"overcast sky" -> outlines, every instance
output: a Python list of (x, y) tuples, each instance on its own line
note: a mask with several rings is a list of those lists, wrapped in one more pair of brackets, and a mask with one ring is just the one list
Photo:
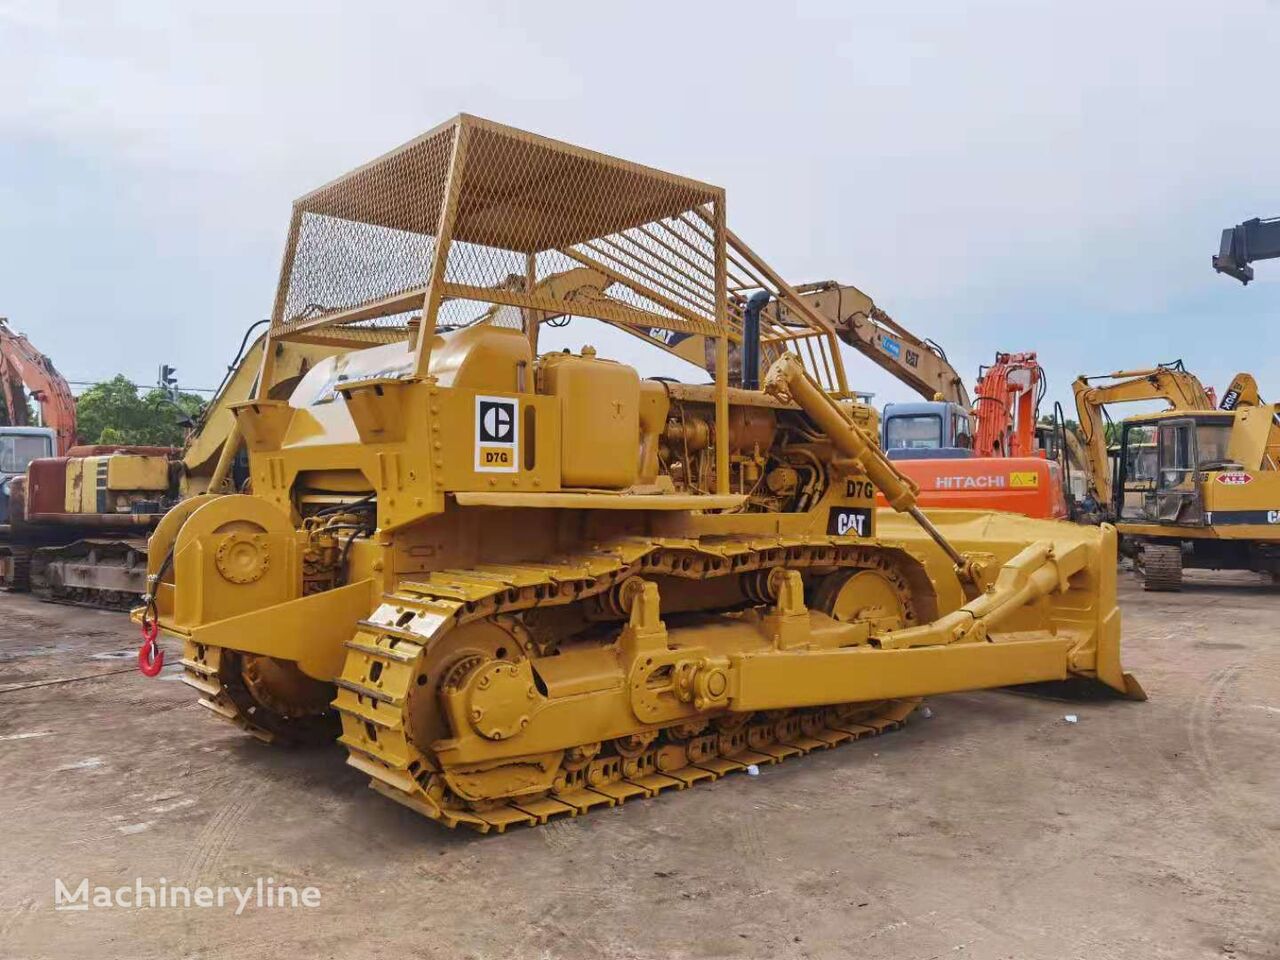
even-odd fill
[[(792, 282), (831, 278), (857, 284), (909, 329), (940, 342), (968, 381), (997, 349), (1040, 351), (1054, 398), (1067, 399), (1072, 376), (1180, 358), (1219, 389), (1237, 369), (1253, 370), (1270, 399), (1280, 394), (1280, 261), (1257, 264), (1258, 280), (1246, 288), (1210, 269), (1221, 229), (1253, 216), (1280, 216), (1280, 5), (1273, 3), (797, 3), (424, 3), (127, 3), (0, 0), (0, 309), (75, 381), (123, 373), (148, 384), (167, 361), (188, 387), (215, 385), (247, 325), (269, 313), (292, 199), (463, 110), (725, 186), (730, 225)], [(915, 399), (902, 385), (855, 355), (850, 380), (882, 401)], [(578, 320), (565, 341), (603, 340)]]

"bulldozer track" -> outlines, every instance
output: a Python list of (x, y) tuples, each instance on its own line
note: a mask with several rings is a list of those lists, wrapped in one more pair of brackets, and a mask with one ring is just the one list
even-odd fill
[(448, 769), (440, 769), (410, 737), (408, 706), (426, 650), (454, 628), (468, 622), (578, 601), (600, 594), (633, 575), (665, 575), (699, 579), (779, 566), (892, 569), (882, 551), (830, 541), (789, 542), (782, 541), (622, 541), (545, 564), (477, 567), (466, 571), (438, 571), (421, 583), (404, 583), (361, 627), (352, 640), (334, 704), (341, 713), (349, 763), (369, 775), (376, 790), (449, 827), (464, 825), (483, 832), (501, 831), (512, 825), (540, 825), (557, 816), (568, 816), (706, 782), (753, 765), (768, 764), (899, 727), (919, 701), (908, 700), (778, 712), (763, 719), (731, 715), (731, 725), (691, 733), (677, 724), (662, 728), (643, 750), (597, 754), (576, 768), (564, 772), (553, 789), (528, 796), (496, 798), (493, 803), (465, 803), (450, 789)]
[[(894, 558), (883, 547), (833, 538), (620, 539), (544, 563), (496, 565), (432, 572), (419, 582), (404, 582), (354, 631), (333, 705), (340, 714), (349, 763), (369, 775), (373, 789), (449, 827), (466, 826), (482, 832), (500, 832), (513, 825), (541, 825), (552, 819), (706, 782), (753, 765), (766, 765), (900, 727), (920, 701), (909, 699), (771, 712), (761, 716), (729, 715), (730, 722), (689, 735), (680, 723), (653, 730), (654, 740), (626, 756), (603, 753), (563, 773), (551, 791), (478, 803), (461, 800), (449, 787), (448, 773), (411, 739), (408, 706), (427, 651), (451, 630), (480, 620), (579, 602), (602, 594), (632, 575), (662, 575), (702, 579), (773, 568), (878, 569), (898, 585), (909, 625), (917, 619), (910, 592)], [(188, 643), (183, 680), (202, 694), (201, 705), (267, 742), (280, 734), (231, 688), (224, 651)]]

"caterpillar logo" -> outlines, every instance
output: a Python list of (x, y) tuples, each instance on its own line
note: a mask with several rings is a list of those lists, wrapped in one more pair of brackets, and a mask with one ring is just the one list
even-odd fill
[(516, 472), (518, 468), (517, 458), (518, 442), (518, 401), (508, 398), (476, 396), (476, 414), (475, 471), (480, 472)]
[(853, 508), (835, 507), (830, 510), (827, 532), (830, 535), (863, 537), (871, 535), (872, 519), (871, 508)]

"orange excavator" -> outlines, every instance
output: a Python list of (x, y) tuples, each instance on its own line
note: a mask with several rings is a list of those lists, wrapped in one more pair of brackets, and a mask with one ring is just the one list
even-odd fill
[(974, 450), (977, 456), (1029, 457), (1037, 455), (1036, 432), (1038, 408), (1045, 390), (1045, 377), (1035, 352), (1021, 353), (997, 353), (993, 365), (981, 367), (975, 393), (976, 423)]
[(1041, 518), (1066, 518), (1069, 514), (1060, 463), (1050, 456), (1051, 439), (1037, 425), (1039, 405), (1045, 390), (1044, 372), (1034, 353), (998, 353), (993, 364), (980, 368), (973, 404), (969, 409), (940, 397), (930, 401), (889, 404), (884, 408), (882, 434), (886, 453), (920, 488), (919, 502), (924, 506), (1003, 510)]
[(25, 336), (12, 330), (5, 318), (0, 317), (0, 391), (3, 395), (6, 415), (6, 427), (19, 428), (32, 427), (26, 398), (28, 394), (39, 405), (41, 425), (53, 431), (57, 455), (63, 455), (76, 444), (76, 410), (75, 401), (68, 383), (58, 372), (50, 359), (35, 348)]
[[(0, 393), (3, 397), (2, 419), (0, 423), (0, 542), (9, 536), (11, 521), (10, 504), (14, 482), (20, 482), (32, 460), (66, 454), (76, 443), (76, 407), (69, 385), (46, 356), (36, 349), (26, 337), (12, 330), (4, 318), (0, 318)], [(40, 407), (39, 423), (34, 423), (27, 396)]]

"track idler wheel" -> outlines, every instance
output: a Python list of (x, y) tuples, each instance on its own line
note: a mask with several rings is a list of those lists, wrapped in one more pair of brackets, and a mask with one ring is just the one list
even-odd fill
[(305, 745), (329, 741), (337, 736), (340, 721), (330, 705), (334, 695), (334, 686), (307, 677), (294, 663), (260, 655), (234, 653), (226, 650), (221, 677), (224, 689), (248, 724), (277, 741), (290, 744)]
[(813, 598), (813, 606), (841, 622), (868, 622), (878, 631), (890, 631), (906, 626), (909, 619), (909, 587), (895, 571), (872, 568), (833, 572), (820, 582)]

